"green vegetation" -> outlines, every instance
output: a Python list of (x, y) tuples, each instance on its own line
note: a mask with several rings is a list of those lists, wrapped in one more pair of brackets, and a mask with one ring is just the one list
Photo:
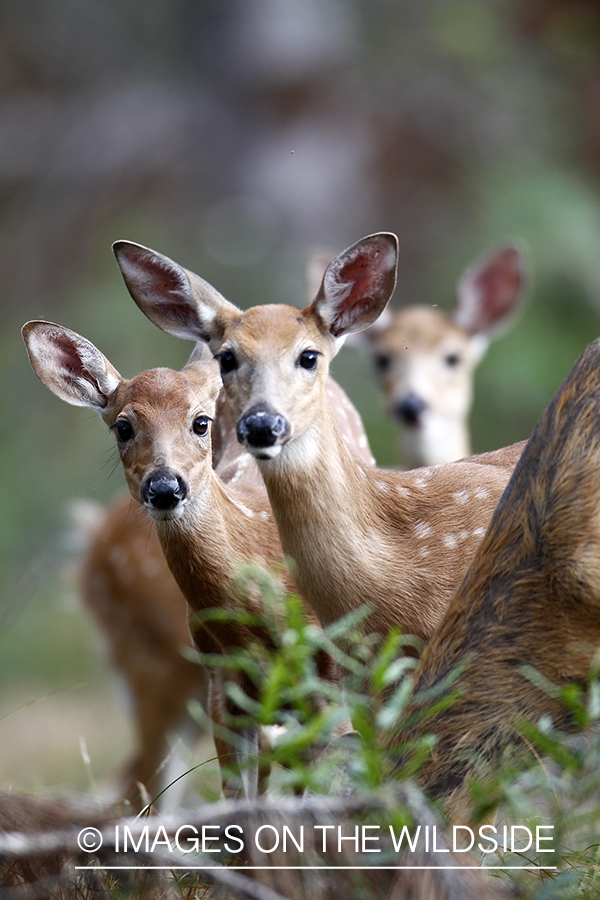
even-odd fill
[[(402, 742), (403, 723), (411, 713), (411, 700), (420, 704), (424, 698), (412, 695), (412, 674), (418, 658), (402, 653), (405, 647), (415, 648), (415, 640), (394, 631), (385, 638), (363, 634), (360, 626), (367, 608), (322, 631), (307, 621), (299, 597), (284, 594), (280, 582), (261, 569), (249, 566), (240, 576), (241, 593), (260, 588), (266, 605), (263, 617), (241, 612), (235, 615), (246, 623), (268, 627), (275, 649), (269, 653), (257, 646), (254, 652), (207, 658), (206, 662), (242, 672), (258, 687), (259, 700), (252, 700), (230, 683), (227, 695), (238, 708), (237, 726), (257, 722), (262, 726), (284, 726), (286, 730), (274, 739), (268, 758), (273, 788), (278, 796), (297, 796), (305, 790), (314, 796), (365, 798), (365, 809), (376, 798), (376, 812), (343, 819), (346, 829), (350, 822), (391, 824), (398, 835), (405, 824), (413, 833), (423, 815), (436, 815), (439, 828), (449, 835), (453, 831), (439, 808), (415, 805), (404, 791), (415, 780), (436, 739), (426, 733), (410, 746)], [(600, 679), (596, 664), (585, 686), (567, 686), (558, 692), (582, 731), (577, 735), (557, 732), (550, 719), (517, 723), (527, 749), (524, 754), (508, 754), (493, 777), (471, 782), (475, 833), (478, 825), (494, 822), (498, 835), (505, 826), (552, 835), (551, 853), (499, 848), (497, 854), (475, 854), (475, 863), (499, 867), (532, 867), (498, 875), (513, 882), (520, 897), (528, 900), (596, 898), (600, 881), (600, 812), (596, 799), (600, 790)], [(428, 698), (427, 719), (451, 707), (460, 684), (460, 668)], [(337, 662), (343, 679), (337, 683), (321, 680), (317, 673), (317, 658), (325, 651)], [(524, 675), (555, 696), (558, 690), (542, 680), (534, 670), (524, 670)], [(393, 778), (389, 772), (400, 754), (404, 763)], [(340, 737), (340, 730), (349, 719), (354, 729)], [(364, 853), (360, 865), (373, 865), (373, 858)], [(227, 735), (234, 744), (238, 739), (234, 730)], [(392, 853), (391, 864), (399, 863)]]

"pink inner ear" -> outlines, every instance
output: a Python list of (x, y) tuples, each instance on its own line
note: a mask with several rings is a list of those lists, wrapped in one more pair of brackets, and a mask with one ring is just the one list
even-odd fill
[(132, 268), (127, 274), (131, 278), (135, 278), (140, 289), (148, 293), (178, 293), (189, 288), (182, 273), (177, 267), (169, 265), (169, 261), (146, 250), (137, 248), (133, 250), (128, 250), (122, 254)]
[(181, 271), (169, 265), (163, 260), (152, 259), (151, 268), (156, 281), (160, 279), (162, 283), (158, 288), (173, 293), (178, 293), (184, 290), (189, 290), (189, 287)]
[(133, 298), (145, 314), (161, 328), (171, 332), (171, 327), (165, 327), (167, 322), (177, 327), (182, 326), (185, 331), (193, 329), (197, 318), (194, 304), (190, 294), (190, 285), (185, 272), (177, 265), (168, 259), (145, 248), (127, 247), (116, 254), (127, 286)]
[(102, 389), (97, 378), (90, 369), (82, 360), (82, 354), (85, 358), (85, 343), (79, 348), (67, 334), (48, 332), (43, 336), (49, 345), (53, 345), (56, 349), (52, 354), (55, 369), (60, 374), (60, 379), (65, 386), (80, 388), (82, 381), (94, 386), (95, 390), (102, 394)]
[(46, 334), (46, 339), (55, 346), (58, 352), (55, 357), (58, 363), (57, 367), (65, 373), (71, 376), (73, 381), (78, 378), (83, 378), (90, 380), (89, 374), (82, 364), (80, 356), (76, 351), (71, 340), (66, 334)]
[(519, 297), (522, 286), (522, 279), (518, 255), (515, 250), (509, 248), (495, 258), (493, 262), (477, 273), (473, 279), (471, 289), (478, 295), (477, 311), (474, 315), (470, 330), (477, 333), (489, 330), (511, 314)]
[(355, 289), (364, 294), (373, 293), (380, 285), (383, 277), (387, 274), (389, 266), (386, 261), (389, 256), (389, 247), (374, 243), (370, 243), (362, 246), (356, 255), (351, 255), (343, 261), (340, 271), (341, 280), (355, 283)]
[(355, 319), (357, 328), (362, 327), (360, 323), (379, 303), (379, 298), (389, 275), (389, 248), (371, 244), (361, 247), (355, 254), (348, 254), (332, 264), (335, 286), (333, 291), (335, 308), (335, 320), (330, 330), (335, 337), (347, 330), (350, 320)]

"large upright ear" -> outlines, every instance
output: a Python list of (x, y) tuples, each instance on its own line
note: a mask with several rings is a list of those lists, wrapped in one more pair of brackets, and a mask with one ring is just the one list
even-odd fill
[(521, 307), (525, 298), (527, 279), (527, 262), (524, 247), (515, 241), (501, 246), (466, 269), (458, 283), (457, 302), (453, 315), (455, 322), (471, 335), (479, 335), (489, 338), (497, 335), (509, 325), (513, 317)]
[(90, 342), (76, 333), (58, 325), (43, 321), (30, 321), (23, 326), (22, 333), (33, 369), (43, 383), (61, 399), (72, 405), (88, 407), (101, 412), (107, 405), (110, 397), (123, 379), (102, 353)]
[(321, 286), (314, 302), (306, 311), (316, 315), (335, 338), (360, 331), (372, 324), (384, 310), (394, 290), (396, 279), (398, 241), (395, 235), (388, 233), (380, 233), (364, 238), (343, 252), (331, 262), (325, 272)]
[(199, 276), (185, 269), (167, 257), (140, 245), (127, 241), (118, 241), (113, 244), (113, 250), (127, 287), (134, 300), (145, 315), (160, 329), (176, 337), (208, 343), (221, 340), (227, 323), (241, 312), (207, 282)]

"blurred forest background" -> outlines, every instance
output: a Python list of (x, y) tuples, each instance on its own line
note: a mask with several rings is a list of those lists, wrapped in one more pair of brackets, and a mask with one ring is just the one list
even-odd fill
[[(517, 327), (492, 347), (478, 372), (472, 427), (477, 452), (527, 437), (542, 410), (584, 347), (600, 333), (600, 0), (81, 0), (0, 0), (0, 223), (2, 423), (0, 513), (0, 786), (84, 788), (126, 756), (131, 736), (97, 632), (81, 609), (71, 578), (78, 551), (66, 510), (76, 497), (105, 502), (122, 490), (123, 480), (110, 435), (97, 417), (59, 402), (39, 383), (29, 366), (19, 332), (26, 319), (46, 317), (90, 338), (126, 377), (153, 365), (181, 366), (192, 347), (162, 335), (142, 317), (125, 290), (109, 247), (122, 237), (151, 246), (205, 277), (238, 306), (281, 301), (304, 305), (304, 254), (318, 243), (340, 249), (372, 231), (393, 230), (400, 240), (399, 279), (393, 305), (416, 301), (450, 306), (457, 277), (471, 260), (508, 236), (526, 241), (533, 273), (529, 303)], [(364, 415), (377, 459), (383, 465), (397, 464), (395, 431), (385, 420), (367, 360), (350, 347), (336, 361), (334, 371)]]

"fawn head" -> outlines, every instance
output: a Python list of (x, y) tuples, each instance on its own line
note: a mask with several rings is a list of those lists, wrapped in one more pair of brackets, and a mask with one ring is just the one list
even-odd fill
[(522, 249), (517, 244), (507, 244), (470, 266), (463, 274), (458, 284), (456, 305), (450, 315), (428, 305), (408, 306), (380, 320), (362, 336), (371, 349), (374, 366), (382, 385), (390, 410), (403, 425), (415, 426), (427, 408), (453, 417), (466, 416), (471, 400), (473, 370), (485, 352), (490, 339), (506, 326), (524, 296), (525, 264)]
[(456, 304), (449, 313), (425, 304), (405, 306), (381, 316), (375, 324), (359, 336), (359, 342), (367, 347), (383, 392), (388, 411), (401, 428), (404, 461), (410, 465), (433, 465), (466, 456), (471, 452), (467, 420), (472, 402), (474, 371), (484, 355), (491, 340), (499, 336), (510, 326), (523, 302), (526, 282), (526, 260), (523, 248), (518, 243), (507, 243), (476, 261), (464, 271), (457, 285)]
[(221, 383), (218, 368), (207, 348), (200, 343), (181, 372), (162, 368), (145, 371), (131, 380), (124, 379), (100, 351), (88, 340), (64, 327), (43, 321), (27, 322), (22, 331), (30, 360), (36, 374), (49, 389), (67, 403), (96, 410), (115, 435), (128, 486), (133, 497), (145, 506), (154, 519), (178, 518), (191, 498), (198, 496), (212, 469), (210, 428)]
[(286, 305), (268, 305), (252, 308), (244, 312), (226, 300), (204, 280), (151, 250), (128, 242), (117, 242), (113, 247), (128, 289), (139, 307), (159, 328), (178, 337), (207, 342), (218, 360), (232, 418), (237, 425), (237, 437), (257, 459), (274, 459), (286, 444), (308, 447), (318, 431), (318, 411), (325, 400), (325, 388), (330, 362), (339, 349), (346, 335), (368, 327), (383, 311), (395, 287), (397, 251), (397, 240), (394, 235), (382, 233), (365, 238), (343, 252), (327, 268), (316, 299), (302, 311)]

